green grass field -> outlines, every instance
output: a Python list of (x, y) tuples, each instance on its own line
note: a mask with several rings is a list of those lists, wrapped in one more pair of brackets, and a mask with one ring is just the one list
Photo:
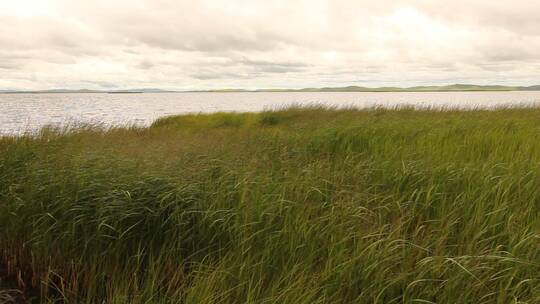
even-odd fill
[(160, 119), (148, 128), (118, 128), (106, 131), (86, 125), (65, 130), (43, 129), (38, 137), (0, 138), (0, 269), (10, 284), (42, 302), (69, 303), (498, 303), (540, 303), (540, 109), (533, 108), (461, 111), (454, 110), (362, 109), (291, 108), (260, 113), (191, 115)]

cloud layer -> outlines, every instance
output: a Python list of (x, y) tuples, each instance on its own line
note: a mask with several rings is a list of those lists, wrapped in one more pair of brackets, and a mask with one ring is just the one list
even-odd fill
[(383, 0), (375, 1), (356, 0), (262, 1), (232, 0), (219, 1), (137, 0), (49, 0), (0, 0), (0, 89), (90, 88), (95, 89), (155, 87), (169, 89), (258, 88), (339, 86), (352, 84), (370, 86), (392, 85), (403, 86), (423, 84), (464, 83), (537, 84), (540, 80), (540, 1), (515, 0), (511, 3), (504, 1)]

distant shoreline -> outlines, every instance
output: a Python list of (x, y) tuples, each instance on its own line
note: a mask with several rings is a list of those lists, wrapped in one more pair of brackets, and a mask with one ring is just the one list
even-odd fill
[(302, 93), (309, 92), (503, 92), (526, 91), (540, 91), (540, 85), (526, 86), (479, 85), (459, 84), (439, 86), (423, 86), (407, 87), (403, 88), (399, 87), (378, 87), (374, 88), (357, 86), (335, 87), (310, 88), (294, 89), (257, 89), (253, 90), (239, 89), (196, 90), (180, 90), (140, 89), (111, 91), (99, 90), (87, 90), (89, 89), (75, 90), (61, 89), (28, 91), (6, 90), (0, 91), (0, 94), (29, 94), (82, 93), (131, 94), (154, 93), (257, 93), (261, 92), (266, 93), (274, 92), (278, 93), (287, 92), (298, 92)]

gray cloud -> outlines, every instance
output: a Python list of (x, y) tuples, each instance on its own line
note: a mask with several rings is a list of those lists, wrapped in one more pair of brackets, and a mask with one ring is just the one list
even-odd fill
[(4, 70), (13, 69), (18, 69), (22, 68), (22, 64), (20, 64), (16, 62), (0, 62), (0, 69), (6, 69)]
[(153, 63), (149, 61), (143, 60), (145, 61), (142, 61), (136, 66), (141, 69), (146, 70), (150, 69), (155, 66), (154, 63)]
[(207, 80), (226, 79), (244, 79), (250, 77), (249, 75), (238, 73), (233, 73), (214, 71), (200, 71), (198, 72), (190, 75), (190, 77), (200, 80)]
[(447, 82), (539, 83), (540, 46), (540, 4), (536, 1), (515, 0), (511, 3), (486, 0), (427, 1), (423, 0), (314, 0), (276, 1), (222, 0), (181, 1), (173, 0), (77, 0), (32, 0), (0, 1), (0, 88), (40, 89), (52, 86), (97, 88), (158, 87), (173, 89), (198, 89), (226, 87), (258, 88), (263, 87), (295, 87), (357, 84), (362, 85), (410, 85)]

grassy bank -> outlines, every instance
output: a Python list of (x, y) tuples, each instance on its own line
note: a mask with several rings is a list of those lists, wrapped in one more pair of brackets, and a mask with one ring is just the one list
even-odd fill
[(380, 110), (330, 110), (316, 107), (250, 114), (189, 115), (162, 119), (149, 128), (121, 128), (105, 131), (85, 126), (68, 131), (44, 129), (38, 137), (0, 138), (0, 266), (16, 278), (20, 289), (31, 290), (43, 301), (95, 303), (321, 303), (540, 303), (540, 109), (504, 109), (492, 111)]

